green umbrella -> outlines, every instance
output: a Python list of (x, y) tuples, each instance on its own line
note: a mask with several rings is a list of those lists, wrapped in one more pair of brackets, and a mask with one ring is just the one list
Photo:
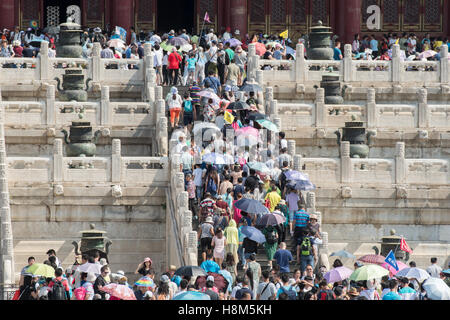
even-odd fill
[(160, 46), (164, 51), (171, 52), (172, 50), (173, 47), (174, 49), (174, 46), (170, 45), (165, 41), (161, 43)]
[(268, 168), (266, 164), (261, 162), (249, 162), (248, 165), (249, 168), (261, 173), (268, 174), (271, 172), (270, 168)]
[(34, 264), (27, 268), (26, 272), (31, 273), (31, 274), (41, 276), (47, 278), (51, 278), (55, 277), (55, 271), (53, 267), (45, 264), (38, 263), (34, 263)]
[(280, 131), (276, 124), (268, 120), (264, 119), (260, 120), (255, 121), (260, 124), (263, 127), (267, 129), (276, 133), (279, 133)]
[(375, 279), (379, 279), (385, 276), (389, 275), (389, 271), (386, 269), (378, 265), (372, 264), (357, 268), (352, 274), (349, 279), (355, 281), (361, 281)]

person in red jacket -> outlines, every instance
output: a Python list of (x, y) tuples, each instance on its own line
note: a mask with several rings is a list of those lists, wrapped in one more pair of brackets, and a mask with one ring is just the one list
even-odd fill
[(176, 48), (173, 48), (171, 53), (168, 58), (169, 81), (170, 83), (171, 81), (173, 86), (176, 86), (178, 81), (180, 64), (182, 60), (182, 58), (179, 53), (178, 53)]

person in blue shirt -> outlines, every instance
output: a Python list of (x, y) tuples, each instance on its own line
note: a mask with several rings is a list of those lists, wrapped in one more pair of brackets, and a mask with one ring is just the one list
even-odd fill
[(213, 89), (216, 94), (219, 95), (220, 93), (221, 84), (218, 78), (216, 77), (215, 76), (215, 72), (213, 71), (211, 71), (207, 74), (210, 75), (206, 78), (205, 79), (202, 84), (204, 87)]
[(274, 256), (274, 259), (280, 267), (280, 272), (283, 273), (289, 273), (290, 271), (289, 264), (293, 259), (293, 257), (290, 251), (286, 249), (286, 243), (282, 242), (280, 245), (280, 247), (277, 251)]
[(390, 292), (384, 295), (382, 299), (383, 300), (402, 300), (402, 298), (397, 292), (397, 290), (398, 284), (396, 279), (391, 279), (389, 282), (389, 286)]
[(370, 48), (372, 51), (372, 55), (375, 59), (378, 55), (379, 50), (378, 47), (378, 42), (375, 37), (375, 35), (371, 35), (370, 42)]
[(177, 284), (177, 286), (180, 286), (180, 283), (182, 279), (180, 276), (176, 275), (175, 274), (175, 273), (177, 269), (175, 265), (170, 265), (169, 269), (170, 279), (173, 282)]
[(207, 256), (207, 260), (202, 263), (200, 267), (206, 271), (204, 272), (209, 272), (216, 273), (220, 270), (220, 266), (214, 261), (213, 260), (213, 254), (211, 253), (210, 252)]
[(340, 48), (341, 47), (341, 43), (340, 41), (336, 41), (335, 43), (334, 54), (334, 60), (343, 60), (343, 57), (342, 52)]

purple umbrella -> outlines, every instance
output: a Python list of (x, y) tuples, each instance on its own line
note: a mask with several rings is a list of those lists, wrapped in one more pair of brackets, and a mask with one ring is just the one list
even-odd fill
[(342, 281), (349, 278), (353, 272), (354, 271), (346, 267), (342, 266), (342, 267), (335, 268), (331, 270), (324, 275), (325, 280), (329, 283), (333, 283)]
[(237, 39), (233, 38), (229, 40), (224, 43), (229, 43), (230, 45), (230, 47), (234, 47), (241, 46), (242, 44), (242, 42)]
[(175, 37), (168, 40), (167, 43), (173, 46), (180, 46), (180, 47), (185, 45), (189, 45), (189, 42), (185, 39), (181, 37)]

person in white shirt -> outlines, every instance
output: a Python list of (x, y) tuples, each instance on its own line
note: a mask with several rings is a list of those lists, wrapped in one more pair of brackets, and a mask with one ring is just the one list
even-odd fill
[(429, 266), (426, 270), (430, 275), (432, 277), (436, 278), (440, 278), (440, 273), (441, 273), (443, 269), (438, 265), (437, 264), (437, 258), (433, 257), (432, 259), (431, 257), (431, 266)]
[(156, 69), (157, 83), (158, 85), (162, 85), (163, 77), (162, 67), (163, 65), (163, 60), (164, 56), (163, 51), (160, 47), (159, 44), (155, 44), (154, 49), (154, 68)]
[(226, 41), (230, 40), (232, 36), (231, 32), (231, 28), (229, 26), (228, 28), (227, 26), (226, 31), (223, 35), (223, 37), (222, 37), (224, 41)]

